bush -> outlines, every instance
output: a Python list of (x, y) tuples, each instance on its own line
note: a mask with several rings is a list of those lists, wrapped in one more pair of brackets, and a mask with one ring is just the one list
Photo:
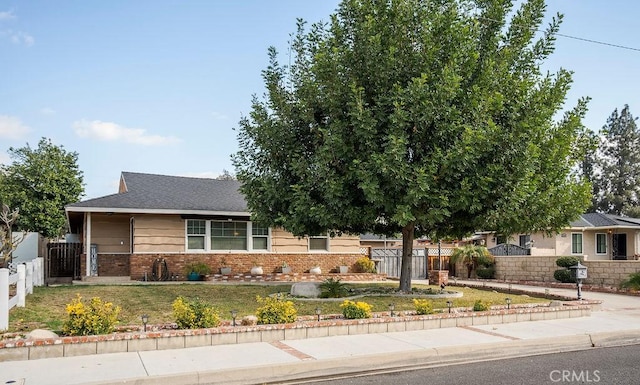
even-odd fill
[(554, 278), (558, 281), (564, 283), (575, 283), (576, 281), (571, 271), (567, 269), (560, 269), (554, 271)]
[(348, 291), (345, 284), (339, 279), (328, 278), (320, 284), (320, 288), (321, 292), (320, 297), (323, 298), (339, 298), (347, 296)]
[(286, 301), (278, 297), (265, 297), (265, 298), (258, 296), (257, 301), (263, 305), (256, 310), (256, 315), (260, 324), (273, 324), (292, 323), (296, 321), (297, 315), (297, 311), (292, 301)]
[(479, 253), (479, 254), (476, 258), (476, 262), (478, 266), (486, 267), (490, 267), (494, 266), (495, 262), (495, 257), (489, 253), (488, 254), (488, 250), (486, 253)]
[(476, 269), (476, 273), (479, 278), (486, 279), (491, 279), (495, 278), (495, 268), (493, 267), (480, 267)]
[(179, 329), (190, 329), (207, 328), (219, 326), (221, 321), (217, 312), (212, 305), (206, 303), (197, 298), (190, 301), (180, 296), (172, 303), (174, 319)]
[(375, 268), (375, 264), (370, 258), (366, 257), (360, 257), (355, 263), (355, 268), (357, 272), (366, 273), (374, 273), (376, 272)]
[(580, 258), (573, 256), (565, 256), (558, 258), (556, 261), (556, 265), (560, 267), (568, 268), (572, 266), (576, 265), (580, 262)]
[(634, 290), (640, 290), (640, 272), (630, 274), (628, 279), (622, 282), (620, 286), (623, 288), (626, 288)]
[(490, 303), (482, 301), (483, 300), (476, 300), (473, 306), (473, 311), (486, 311), (490, 309)]
[(432, 314), (434, 312), (433, 309), (433, 305), (431, 300), (423, 299), (413, 299), (413, 301), (415, 308), (417, 314), (420, 315)]
[(365, 302), (356, 302), (345, 300), (340, 306), (342, 309), (343, 316), (347, 319), (357, 319), (370, 318), (372, 313), (371, 312), (371, 305)]
[(108, 302), (103, 302), (99, 297), (95, 297), (90, 300), (89, 304), (85, 304), (82, 300), (82, 298), (79, 294), (71, 303), (66, 305), (66, 312), (69, 318), (65, 322), (63, 326), (63, 331), (64, 335), (77, 336), (107, 334), (113, 332), (117, 323), (117, 318), (120, 311), (120, 307), (114, 307), (112, 303)]

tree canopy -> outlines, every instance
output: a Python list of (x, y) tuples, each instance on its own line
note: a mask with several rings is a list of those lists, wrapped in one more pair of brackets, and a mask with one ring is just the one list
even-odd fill
[(0, 201), (10, 207), (19, 209), (20, 214), (15, 224), (18, 230), (39, 232), (45, 236), (51, 238), (59, 236), (64, 232), (66, 221), (64, 206), (78, 201), (84, 192), (83, 183), (83, 175), (77, 164), (78, 155), (74, 152), (67, 152), (63, 146), (54, 145), (50, 139), (42, 138), (38, 144), (38, 148), (31, 148), (29, 144), (21, 148), (10, 148), (8, 152), (13, 161), (10, 165), (0, 165)]
[(599, 151), (591, 169), (584, 172), (592, 178), (594, 187), (593, 198), (594, 202), (593, 207), (594, 211), (622, 215), (629, 215), (634, 216), (640, 213), (640, 131), (637, 126), (636, 120), (631, 113), (628, 105), (625, 105), (621, 111), (614, 110), (601, 130)]
[(558, 121), (553, 118), (562, 109), (571, 81), (571, 72), (560, 68), (555, 74), (541, 72), (540, 65), (552, 52), (562, 16), (558, 14), (543, 33), (537, 34), (545, 13), (544, 0), (527, 0), (513, 13), (511, 0), (378, 1), (374, 0), (344, 0), (327, 23), (315, 23), (308, 30), (301, 19), (291, 41), (291, 65), (280, 65), (275, 47), (268, 50), (269, 64), (263, 73), (266, 89), (264, 98), (253, 97), (251, 113), (239, 121), (239, 150), (233, 158), (238, 179), (256, 221), (283, 227), (297, 235), (314, 235), (331, 231), (354, 233), (403, 234), (403, 259), (399, 289), (409, 291), (411, 284), (411, 251), (414, 235), (458, 236), (483, 228), (508, 233), (558, 229), (573, 220), (588, 204), (590, 187), (573, 172), (581, 159), (579, 140), (587, 100), (583, 98)]

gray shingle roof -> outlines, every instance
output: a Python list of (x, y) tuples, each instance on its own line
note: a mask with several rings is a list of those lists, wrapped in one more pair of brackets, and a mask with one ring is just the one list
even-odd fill
[(246, 202), (239, 190), (240, 182), (233, 180), (219, 180), (215, 179), (160, 175), (128, 172), (122, 172), (122, 177), (127, 188), (126, 192), (106, 196), (68, 205), (66, 211), (83, 211), (87, 208), (110, 209), (166, 210), (192, 212), (196, 211), (217, 212), (230, 212), (247, 213), (247, 207)]
[(581, 215), (581, 216), (578, 220), (571, 222), (571, 227), (640, 227), (640, 219), (623, 217), (608, 214), (598, 213), (586, 213)]

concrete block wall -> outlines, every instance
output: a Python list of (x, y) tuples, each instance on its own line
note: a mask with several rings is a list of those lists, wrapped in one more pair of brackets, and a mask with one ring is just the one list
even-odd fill
[[(499, 280), (545, 282), (556, 282), (553, 276), (554, 271), (561, 268), (554, 263), (559, 256), (495, 256), (496, 264), (496, 273), (495, 278)], [(582, 282), (587, 285), (617, 287), (633, 273), (640, 271), (640, 261), (628, 260), (588, 261), (581, 261), (587, 268), (588, 278)]]

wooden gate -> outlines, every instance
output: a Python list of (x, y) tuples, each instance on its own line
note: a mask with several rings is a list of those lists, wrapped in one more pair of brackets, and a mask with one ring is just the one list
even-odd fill
[(63, 243), (48, 243), (47, 248), (46, 273), (46, 283), (52, 282), (69, 281), (80, 278), (80, 268), (81, 256), (83, 247), (82, 243)]
[[(428, 276), (428, 271), (435, 270), (450, 270), (449, 259), (455, 248), (443, 247), (439, 249), (435, 247), (421, 248), (413, 249), (412, 266), (412, 279), (426, 279)], [(378, 272), (386, 274), (388, 277), (399, 278), (401, 270), (402, 249), (381, 249), (371, 248), (371, 258), (378, 263)]]

